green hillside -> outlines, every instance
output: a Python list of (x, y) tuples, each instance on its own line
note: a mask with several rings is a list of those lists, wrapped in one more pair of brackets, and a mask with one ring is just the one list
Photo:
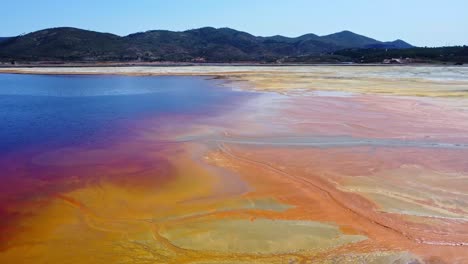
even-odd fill
[(344, 49), (351, 48), (364, 48), (374, 45), (380, 49), (389, 48), (406, 48), (412, 46), (400, 40), (397, 45), (393, 42), (383, 42), (347, 31), (337, 33), (325, 36), (319, 36), (312, 34), (308, 34), (294, 38), (281, 36), (263, 37), (254, 36), (248, 33), (228, 28), (216, 28), (208, 27), (178, 32), (162, 30), (155, 30), (137, 33), (122, 37), (113, 34), (96, 32), (74, 28), (65, 27), (47, 29), (0, 41), (0, 60), (7, 61), (13, 60), (18, 61), (165, 61), (188, 62), (194, 61), (203, 62), (273, 62), (290, 57), (315, 56), (320, 56)]

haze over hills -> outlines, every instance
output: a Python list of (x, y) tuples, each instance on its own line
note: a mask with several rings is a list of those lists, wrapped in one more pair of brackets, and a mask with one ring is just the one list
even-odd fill
[(166, 61), (189, 62), (193, 61), (204, 62), (230, 62), (253, 61), (270, 62), (291, 57), (316, 56), (323, 54), (329, 54), (339, 50), (354, 48), (401, 49), (412, 48), (413, 46), (401, 40), (386, 42), (380, 41), (348, 31), (344, 31), (324, 36), (320, 36), (313, 34), (307, 34), (294, 38), (280, 36), (262, 37), (254, 36), (248, 33), (228, 28), (220, 28), (206, 27), (178, 32), (165, 30), (154, 30), (132, 34), (122, 37), (117, 35), (67, 27), (46, 29), (11, 38), (0, 38), (0, 60), (37, 61)]

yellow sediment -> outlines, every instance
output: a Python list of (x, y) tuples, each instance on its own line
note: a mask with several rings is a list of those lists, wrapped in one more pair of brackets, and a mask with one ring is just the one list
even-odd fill
[[(162, 120), (145, 120), (137, 140), (124, 141), (97, 149), (83, 147), (53, 150), (30, 157), (33, 165), (57, 169), (68, 176), (54, 180), (54, 192), (32, 195), (29, 206), (20, 207), (13, 205), (7, 208), (18, 213), (11, 237), (1, 240), (0, 263), (355, 263), (405, 263), (430, 262), (463, 263), (468, 261), (468, 229), (466, 148), (436, 148), (412, 146), (346, 146), (316, 147), (293, 145), (248, 144), (282, 135), (306, 139), (318, 136), (331, 139), (345, 135), (352, 139), (433, 140), (454, 144), (467, 142), (466, 113), (444, 101), (362, 95), (349, 98), (307, 96), (307, 91), (329, 90), (375, 94), (440, 97), (465, 96), (467, 80), (432, 80), (427, 77), (417, 77), (417, 73), (426, 69), (410, 69), (414, 73), (395, 81), (394, 77), (404, 73), (405, 68), (369, 67), (243, 67), (167, 68), (137, 67), (132, 68), (93, 68), (1, 69), (10, 72), (97, 74), (115, 70), (117, 74), (140, 75), (206, 75), (227, 78), (227, 86), (245, 85), (249, 89), (284, 92), (293, 95), (281, 99), (281, 105), (271, 102), (220, 118), (228, 121), (211, 120), (207, 125), (188, 126), (181, 133), (160, 135), (151, 125)], [(163, 144), (161, 138), (172, 143)]]

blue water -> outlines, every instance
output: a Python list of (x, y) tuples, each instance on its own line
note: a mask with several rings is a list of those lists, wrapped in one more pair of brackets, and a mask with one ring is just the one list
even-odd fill
[[(136, 119), (143, 116), (154, 115), (188, 114), (192, 116), (214, 115), (218, 112), (228, 110), (230, 106), (234, 107), (234, 103), (246, 95), (246, 93), (232, 91), (228, 89), (217, 87), (218, 81), (206, 80), (200, 77), (151, 77), (115, 76), (77, 76), (0, 74), (0, 154), (20, 148), (32, 146), (36, 144), (93, 144), (104, 140), (103, 136), (108, 139), (115, 135), (116, 128), (115, 124), (119, 121)], [(126, 129), (132, 129), (119, 127), (119, 133)]]

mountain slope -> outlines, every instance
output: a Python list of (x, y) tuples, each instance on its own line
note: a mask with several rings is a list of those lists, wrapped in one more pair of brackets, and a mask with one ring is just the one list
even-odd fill
[(375, 43), (377, 44), (366, 45), (365, 48), (382, 49), (405, 49), (412, 48), (413, 46), (406, 42), (398, 39), (399, 40), (385, 42)]
[(10, 37), (0, 37), (0, 43), (4, 42), (12, 38)]
[(345, 48), (353, 48), (364, 47), (370, 45), (381, 43), (381, 42), (371, 38), (354, 33), (350, 31), (344, 31), (332, 34), (323, 36), (320, 39), (323, 41), (335, 44), (336, 45)]
[(79, 59), (84, 60), (89, 59), (104, 60), (117, 55), (122, 52), (123, 43), (120, 37), (112, 34), (96, 32), (73, 28), (52, 28), (38, 31), (17, 37), (9, 41), (4, 45), (0, 45), (0, 55), (7, 54), (11, 56), (16, 56), (22, 59), (39, 59), (37, 60), (58, 59), (68, 60)]
[(347, 48), (365, 48), (373, 45), (377, 48), (406, 48), (412, 46), (403, 41), (383, 42), (347, 31), (324, 36), (318, 36), (314, 34), (308, 34), (293, 38), (281, 36), (259, 37), (240, 31), (228, 28), (220, 28), (206, 27), (178, 32), (163, 30), (155, 30), (137, 33), (122, 37), (113, 34), (97, 32), (67, 27), (41, 30), (0, 42), (0, 59), (5, 60), (43, 61), (51, 60), (64, 61), (131, 61), (135, 60), (154, 61), (200, 61), (223, 62), (248, 61), (272, 61), (291, 56), (310, 56), (328, 53)]

